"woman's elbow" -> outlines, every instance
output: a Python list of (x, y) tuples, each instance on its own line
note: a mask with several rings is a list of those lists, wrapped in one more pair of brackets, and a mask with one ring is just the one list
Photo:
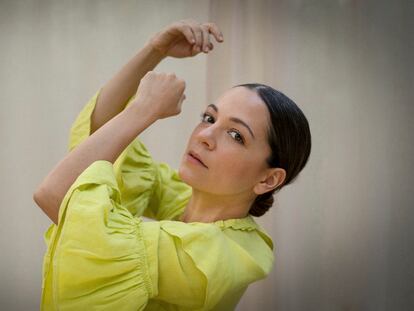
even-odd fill
[(56, 224), (57, 224), (59, 206), (56, 207), (56, 200), (53, 199), (51, 195), (45, 194), (45, 192), (40, 188), (34, 192), (33, 197), (34, 202), (38, 205), (47, 216)]
[(40, 185), (33, 194), (33, 199), (36, 204), (41, 208), (45, 203), (45, 197), (47, 196), (44, 188)]

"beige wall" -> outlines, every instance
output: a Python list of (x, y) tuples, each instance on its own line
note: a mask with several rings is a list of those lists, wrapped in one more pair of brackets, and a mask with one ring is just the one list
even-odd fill
[(313, 148), (309, 163), (296, 182), (281, 191), (272, 210), (257, 221), (269, 231), (275, 241), (275, 266), (269, 278), (250, 285), (237, 310), (410, 310), (414, 308), (414, 258), (413, 201), (411, 192), (414, 182), (413, 157), (414, 109), (412, 104), (413, 88), (413, 5), (406, 1), (177, 1), (0, 1), (0, 101), (1, 177), (0, 244), (0, 303), (2, 310), (38, 310), (41, 289), (41, 265), (45, 247), (42, 234), (51, 222), (32, 201), (32, 193), (37, 184), (66, 153), (69, 127), (89, 97), (123, 65), (151, 35), (170, 22), (189, 17), (202, 21), (213, 20), (222, 28), (226, 40), (209, 55), (200, 55), (193, 59), (166, 60), (155, 70), (175, 73), (187, 81), (186, 99), (181, 115), (155, 124), (141, 136), (155, 158), (177, 167), (188, 137), (203, 106), (236, 83), (259, 82), (271, 85), (293, 99), (308, 117), (313, 137)]
[(413, 163), (414, 147), (413, 64), (414, 6), (407, 1), (213, 1), (210, 18), (220, 24), (229, 39), (221, 52), (210, 56), (207, 61), (208, 77), (208, 98), (214, 98), (229, 86), (249, 82), (262, 82), (273, 86), (293, 99), (302, 109), (309, 119), (313, 138), (313, 146), (310, 161), (296, 182), (281, 191), (272, 210), (264, 216), (263, 223), (275, 240), (275, 267), (268, 280), (251, 285), (239, 305), (239, 310), (327, 310), (414, 310), (414, 258)]

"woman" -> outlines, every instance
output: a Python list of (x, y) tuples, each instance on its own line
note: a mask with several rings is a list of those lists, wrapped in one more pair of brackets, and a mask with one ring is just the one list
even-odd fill
[[(233, 310), (249, 284), (267, 276), (272, 268), (274, 260), (272, 240), (251, 216), (262, 216), (273, 203), (273, 193), (293, 181), (305, 165), (310, 154), (311, 140), (308, 123), (301, 110), (286, 96), (270, 87), (259, 84), (247, 84), (230, 88), (214, 103), (207, 106), (190, 138), (178, 171), (173, 170), (165, 163), (156, 163), (137, 136), (157, 120), (180, 114), (186, 83), (172, 74), (155, 73), (151, 70), (165, 57), (188, 57), (213, 49), (210, 36), (223, 43), (222, 31), (213, 23), (198, 24), (193, 20), (184, 20), (172, 24), (153, 36), (139, 53), (134, 57), (101, 89), (96, 93), (81, 111), (71, 129), (69, 152), (44, 179), (34, 194), (34, 200), (53, 222), (45, 233), (47, 251), (44, 257), (41, 310)], [(153, 218), (154, 222), (143, 222), (141, 215)]]

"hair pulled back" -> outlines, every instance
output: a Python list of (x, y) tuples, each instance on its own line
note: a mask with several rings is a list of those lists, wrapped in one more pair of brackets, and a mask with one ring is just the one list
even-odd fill
[(286, 172), (286, 177), (283, 183), (271, 191), (257, 196), (248, 213), (253, 216), (259, 217), (263, 215), (273, 206), (274, 200), (273, 194), (294, 181), (307, 162), (311, 151), (311, 135), (308, 121), (300, 108), (289, 98), (284, 94), (267, 85), (258, 83), (248, 83), (234, 86), (235, 87), (243, 86), (251, 90), (255, 91), (265, 104), (268, 109), (270, 116), (270, 122), (267, 133), (269, 146), (271, 147), (271, 154), (266, 160), (269, 167), (276, 168), (283, 168)]

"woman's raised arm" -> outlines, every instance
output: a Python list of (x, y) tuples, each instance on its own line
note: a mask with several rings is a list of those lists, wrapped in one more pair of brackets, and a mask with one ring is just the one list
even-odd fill
[(94, 162), (100, 160), (104, 160), (114, 163), (124, 149), (143, 131), (157, 120), (180, 114), (182, 102), (185, 98), (185, 81), (178, 78), (173, 74), (158, 74), (151, 71), (145, 75), (141, 81), (135, 98), (127, 108), (113, 118), (85, 140), (62, 159), (45, 178), (38, 187), (33, 196), (34, 201), (48, 216), (57, 225), (60, 205), (71, 186), (82, 172)]
[(223, 42), (222, 33), (214, 23), (207, 23), (201, 24), (192, 19), (188, 19), (172, 23), (152, 36), (138, 53), (122, 67), (120, 71), (104, 85), (97, 99), (96, 105), (91, 117), (91, 134), (124, 109), (128, 99), (132, 97), (134, 93), (137, 89), (142, 78), (147, 72), (153, 70), (160, 61), (168, 56), (176, 58), (193, 57), (202, 51), (206, 53), (213, 49), (213, 45), (210, 41), (210, 34), (213, 34), (217, 41)]
[(132, 97), (136, 91), (143, 76), (149, 71), (153, 70), (158, 63), (165, 57), (147, 43), (138, 53), (121, 68), (119, 72), (108, 81), (103, 87), (97, 99), (96, 105), (91, 117), (91, 130), (90, 134), (94, 133), (99, 128), (123, 110), (128, 99)]

